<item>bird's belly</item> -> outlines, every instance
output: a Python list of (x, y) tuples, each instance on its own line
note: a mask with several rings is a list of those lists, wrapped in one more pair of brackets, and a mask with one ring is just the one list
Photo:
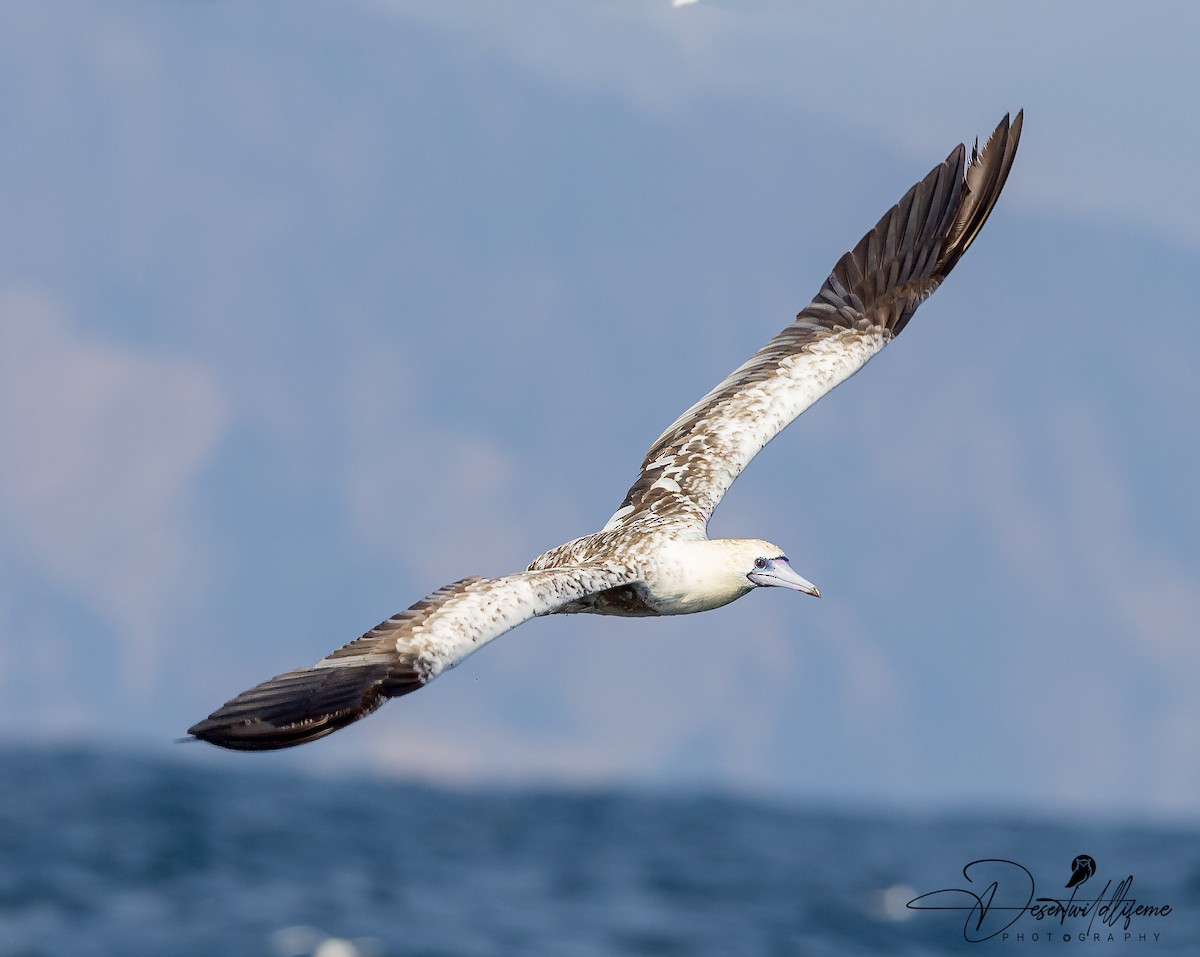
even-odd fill
[(554, 613), (561, 614), (585, 613), (624, 617), (646, 617), (662, 615), (664, 612), (658, 609), (644, 587), (634, 584), (614, 587), (561, 607)]
[(656, 617), (698, 613), (724, 606), (740, 597), (740, 593), (716, 596), (710, 595), (653, 595), (640, 585), (631, 585), (612, 588), (559, 608), (555, 613), (560, 614), (585, 613), (624, 617)]
[(743, 595), (745, 591), (715, 594), (709, 593), (685, 593), (657, 596), (651, 599), (651, 603), (657, 609), (656, 614), (665, 615), (679, 615), (701, 613), (719, 608), (732, 602)]

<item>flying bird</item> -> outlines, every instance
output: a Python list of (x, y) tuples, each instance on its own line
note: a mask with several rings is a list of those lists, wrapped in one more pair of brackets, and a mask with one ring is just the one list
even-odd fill
[(378, 709), (385, 701), (421, 688), (492, 640), (535, 616), (584, 613), (621, 616), (655, 616), (697, 613), (721, 607), (760, 587), (782, 587), (819, 597), (818, 588), (794, 570), (781, 547), (759, 539), (707, 539), (707, 521), (738, 474), (773, 437), (822, 396), (855, 373), (905, 327), (920, 303), (936, 289), (979, 234), (1004, 186), (1019, 143), (1023, 113), (1011, 121), (1006, 114), (982, 149), (960, 145), (916, 185), (837, 263), (815, 298), (790, 324), (671, 424), (652, 446), (619, 508), (600, 531), (545, 551), (523, 571), (495, 578), (466, 578), (443, 587), (307, 668), (289, 671), (243, 692), (188, 730), (191, 736), (233, 750), (275, 750), (319, 739)]

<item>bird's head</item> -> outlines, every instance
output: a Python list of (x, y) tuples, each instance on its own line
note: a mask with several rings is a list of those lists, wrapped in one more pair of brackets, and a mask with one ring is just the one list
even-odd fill
[(654, 586), (660, 602), (671, 609), (669, 613), (679, 614), (711, 610), (736, 600), (758, 587), (781, 586), (819, 597), (817, 587), (796, 573), (779, 547), (761, 540), (720, 539), (670, 543), (664, 551), (676, 559), (666, 562)]
[(755, 586), (762, 587), (774, 586), (790, 588), (820, 598), (820, 592), (816, 586), (798, 574), (791, 566), (782, 549), (771, 543), (760, 540), (731, 540), (731, 556), (747, 579)]

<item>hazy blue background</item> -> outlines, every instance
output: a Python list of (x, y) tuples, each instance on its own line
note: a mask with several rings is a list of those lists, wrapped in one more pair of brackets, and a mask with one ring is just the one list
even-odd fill
[[(436, 781), (690, 786), (865, 805), (984, 806), (1161, 818), (1193, 815), (1200, 786), (1200, 511), (1196, 503), (1200, 272), (1199, 7), (1054, 4), (703, 2), (674, 10), (666, 0), (558, 3), (120, 0), (4, 4), (0, 17), (0, 679), (4, 740), (94, 742), (230, 767), (366, 768)], [(191, 723), (249, 684), (320, 656), (450, 579), (519, 569), (537, 552), (603, 524), (659, 430), (805, 305), (838, 256), (953, 146), (1023, 106), (1028, 114), (1020, 155), (995, 217), (951, 279), (888, 351), (765, 450), (731, 492), (710, 531), (777, 540), (826, 597), (763, 593), (706, 616), (665, 621), (541, 620), (521, 628), (434, 685), (336, 737), (285, 756), (245, 757), (171, 743)]]

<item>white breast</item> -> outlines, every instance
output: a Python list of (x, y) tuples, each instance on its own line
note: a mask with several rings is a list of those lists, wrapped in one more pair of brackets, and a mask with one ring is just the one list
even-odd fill
[(653, 561), (644, 568), (645, 581), (651, 593), (650, 602), (663, 614), (671, 615), (696, 613), (724, 606), (748, 593), (754, 587), (722, 541), (672, 541), (662, 543), (657, 550)]

